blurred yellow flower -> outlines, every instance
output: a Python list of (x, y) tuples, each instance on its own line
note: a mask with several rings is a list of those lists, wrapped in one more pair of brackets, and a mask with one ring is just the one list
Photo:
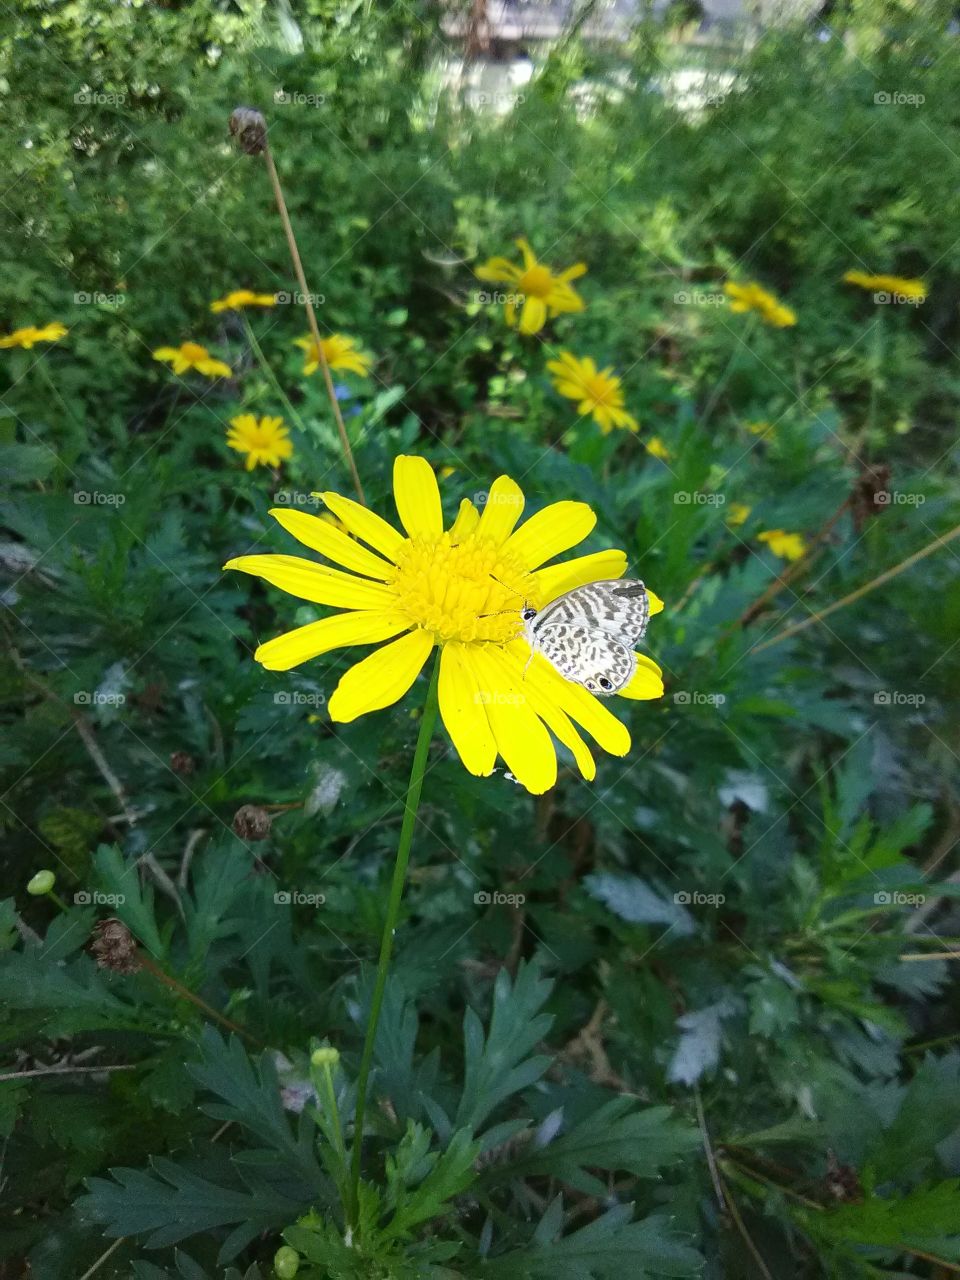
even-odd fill
[(591, 414), (605, 436), (615, 427), (637, 432), (640, 424), (625, 410), (620, 379), (613, 374), (612, 367), (598, 372), (595, 362), (588, 358), (580, 359), (566, 351), (562, 351), (558, 360), (548, 361), (547, 367), (553, 375), (553, 386), (563, 397), (578, 401), (578, 412), (583, 416)]
[(799, 534), (786, 532), (780, 529), (761, 532), (757, 535), (759, 541), (768, 545), (773, 554), (781, 558), (791, 561), (799, 560), (806, 553), (807, 547), (804, 539)]
[(0, 339), (0, 348), (5, 349), (19, 347), (25, 349), (31, 349), (37, 342), (54, 342), (65, 336), (68, 332), (68, 328), (59, 322), (52, 322), (41, 328), (30, 326), (18, 329)]
[(751, 513), (752, 509), (750, 506), (742, 503), (734, 502), (729, 506), (726, 518), (726, 523), (732, 527), (740, 527), (745, 523)]
[(855, 269), (844, 273), (843, 281), (865, 289), (891, 293), (911, 300), (924, 301), (927, 296), (927, 288), (924, 282), (918, 279), (906, 278), (893, 275), (871, 275)]
[(283, 460), (293, 456), (293, 448), (288, 429), (284, 426), (282, 418), (262, 416), (258, 421), (254, 415), (247, 413), (231, 418), (227, 438), (228, 447), (247, 455), (244, 467), (249, 471), (260, 465), (278, 467)]
[[(356, 340), (347, 336), (336, 333), (321, 339), (321, 346), (330, 370), (346, 370), (365, 377), (369, 375), (372, 364), (372, 357), (358, 350)], [(310, 335), (296, 340), (295, 344), (303, 349), (305, 353), (304, 373), (311, 376), (321, 364), (316, 342)]]
[[(515, 292), (505, 296), (505, 317), (508, 325), (518, 327), (521, 333), (534, 334), (540, 331), (548, 319), (562, 313), (578, 312), (584, 310), (584, 303), (569, 282), (586, 274), (587, 268), (584, 263), (579, 263), (557, 274), (538, 261), (526, 239), (522, 238), (515, 241), (522, 255), (524, 265), (520, 266), (503, 257), (494, 257), (475, 269), (476, 278), (487, 282), (502, 283), (514, 286)], [(519, 322), (516, 314), (520, 306)]]
[(438, 474), (441, 481), (448, 479), (452, 475), (456, 473), (457, 469), (455, 466), (448, 465), (441, 468)]
[(669, 450), (665, 445), (660, 438), (655, 436), (645, 443), (645, 450), (652, 456), (663, 461), (667, 462), (671, 460), (672, 456)]
[(773, 435), (774, 429), (773, 425), (766, 421), (760, 421), (756, 422), (748, 422), (744, 424), (748, 432), (757, 436), (762, 436)]
[(232, 376), (232, 371), (226, 363), (211, 356), (207, 348), (197, 343), (186, 341), (179, 347), (160, 347), (152, 353), (154, 359), (171, 364), (174, 373), (180, 375), (192, 369), (205, 376), (212, 378)]
[[(518, 484), (503, 475), (491, 485), (482, 513), (466, 498), (452, 526), (444, 531), (439, 485), (427, 460), (403, 455), (394, 461), (394, 496), (403, 533), (357, 501), (329, 492), (319, 496), (354, 536), (350, 538), (316, 516), (282, 507), (269, 513), (300, 542), (344, 569), (288, 555), (249, 555), (230, 560), (225, 567), (257, 576), (294, 596), (341, 611), (261, 644), (254, 657), (269, 670), (284, 671), (337, 649), (360, 645), (381, 646), (344, 673), (327, 705), (331, 720), (345, 722), (396, 703), (412, 686), (435, 646), (440, 646), (439, 705), (444, 724), (467, 770), (478, 777), (492, 774), (499, 754), (518, 781), (532, 793), (541, 794), (557, 782), (555, 738), (570, 750), (584, 778), (593, 779), (597, 767), (576, 725), (580, 725), (603, 750), (622, 757), (631, 749), (628, 730), (605, 706), (582, 686), (566, 680), (539, 652), (532, 657), (519, 614), (525, 606), (539, 608), (579, 585), (624, 575), (627, 559), (621, 550), (600, 551), (547, 567), (546, 563), (580, 543), (595, 528), (596, 516), (584, 502), (561, 501), (545, 507), (518, 528), (525, 502)], [(620, 696), (643, 700), (663, 696), (661, 669), (649, 658), (638, 653), (636, 674)], [(651, 613), (659, 612), (664, 604), (651, 593)]]
[(796, 314), (792, 309), (783, 304), (771, 293), (755, 282), (740, 284), (728, 281), (724, 286), (724, 292), (731, 301), (730, 311), (740, 313), (753, 311), (760, 315), (761, 319), (766, 323), (776, 327), (786, 327), (796, 325)]
[(241, 289), (232, 292), (222, 298), (211, 303), (210, 310), (214, 313), (221, 313), (228, 310), (239, 310), (248, 306), (272, 307), (276, 305), (276, 296), (272, 294), (259, 294), (247, 289)]

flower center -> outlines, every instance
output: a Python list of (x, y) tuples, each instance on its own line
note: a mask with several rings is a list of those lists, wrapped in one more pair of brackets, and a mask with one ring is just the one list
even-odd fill
[(611, 381), (599, 373), (592, 378), (588, 378), (585, 383), (587, 394), (596, 406), (611, 407), (619, 407), (617, 403), (617, 388)]
[(206, 349), (199, 344), (192, 342), (186, 342), (182, 344), (181, 352), (184, 357), (189, 360), (196, 360), (205, 358), (208, 354)]
[(454, 545), (447, 531), (436, 540), (407, 539), (397, 557), (397, 575), (393, 583), (400, 607), (419, 626), (434, 633), (440, 643), (452, 640), (505, 644), (522, 634), (520, 612), (525, 604), (535, 603), (536, 585), (517, 560), (488, 538), (472, 534)]
[(518, 283), (519, 291), (525, 295), (529, 295), (544, 300), (550, 295), (553, 285), (553, 277), (549, 269), (541, 265), (535, 265), (522, 274)]

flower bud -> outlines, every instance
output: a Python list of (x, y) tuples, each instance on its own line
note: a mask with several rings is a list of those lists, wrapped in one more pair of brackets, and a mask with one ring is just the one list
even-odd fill
[(312, 1065), (319, 1067), (329, 1066), (334, 1067), (339, 1063), (340, 1057), (339, 1051), (335, 1048), (331, 1046), (322, 1046), (312, 1051), (311, 1060)]
[(33, 896), (43, 896), (51, 891), (55, 883), (55, 873), (48, 869), (42, 869), (34, 874), (26, 886), (27, 892)]
[(125, 924), (117, 918), (110, 918), (97, 923), (94, 928), (94, 941), (89, 948), (99, 967), (123, 974), (130, 974), (138, 972), (141, 966), (137, 953), (137, 943)]
[(264, 150), (266, 145), (267, 125), (264, 115), (255, 109), (247, 107), (237, 107), (230, 116), (229, 125), (230, 134), (236, 139), (241, 149), (249, 155), (260, 155)]
[(268, 838), (270, 834), (272, 821), (271, 815), (262, 807), (255, 805), (244, 805), (235, 813), (232, 823), (232, 829), (237, 836), (245, 840), (256, 841)]
[(299, 1269), (300, 1255), (290, 1246), (285, 1245), (278, 1249), (274, 1257), (274, 1271), (279, 1280), (293, 1280)]

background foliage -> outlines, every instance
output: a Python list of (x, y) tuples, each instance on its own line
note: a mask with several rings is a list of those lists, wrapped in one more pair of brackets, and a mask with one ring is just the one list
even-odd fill
[[(4, 1274), (67, 1280), (95, 1265), (99, 1276), (266, 1277), (282, 1240), (302, 1254), (301, 1276), (940, 1276), (960, 1270), (960, 1106), (956, 987), (942, 954), (957, 949), (957, 543), (790, 638), (779, 635), (946, 534), (955, 519), (960, 65), (945, 6), (853, 5), (825, 27), (768, 31), (750, 50), (722, 42), (703, 55), (644, 25), (624, 48), (558, 44), (505, 116), (467, 110), (441, 70), (450, 50), (432, 5), (25, 2), (0, 17), (4, 130), (3, 330), (60, 319), (71, 331), (56, 347), (2, 352), (1, 447), (13, 485), (4, 506), (5, 658), (3, 1000)], [(600, 513), (594, 546), (618, 545), (667, 604), (648, 637), (669, 681), (662, 703), (617, 704), (635, 740), (627, 761), (605, 760), (592, 787), (565, 770), (556, 790), (536, 802), (502, 776), (469, 778), (443, 739), (434, 744), (377, 1059), (360, 1239), (344, 1244), (331, 1113), (308, 1053), (321, 1040), (342, 1051), (333, 1087), (347, 1117), (422, 687), (395, 709), (335, 728), (323, 710), (348, 655), (272, 676), (250, 659), (256, 642), (317, 614), (219, 568), (232, 554), (291, 546), (265, 512), (325, 486), (347, 491), (319, 381), (301, 377), (302, 312), (286, 305), (252, 318), (262, 344), (310, 430), (281, 476), (244, 472), (223, 437), (236, 411), (281, 412), (235, 317), (210, 315), (209, 301), (237, 287), (293, 291), (286, 250), (262, 167), (227, 143), (226, 116), (241, 101), (269, 111), (272, 139), (323, 327), (352, 334), (379, 358), (371, 381), (348, 379), (349, 424), (370, 503), (387, 514), (392, 456), (417, 449), (441, 469), (448, 515), (505, 470), (522, 481), (530, 507), (577, 495)], [(556, 268), (584, 260), (586, 312), (522, 340), (479, 297), (470, 269), (521, 234)], [(560, 345), (617, 367), (642, 434), (603, 438), (549, 388), (543, 364)], [(133, 930), (162, 976), (99, 970), (86, 951), (95, 920), (115, 914)], [(727, 275), (771, 286), (799, 315), (795, 329), (767, 330), (713, 302)], [(215, 385), (175, 379), (149, 352), (189, 338), (208, 343), (238, 375)], [(849, 268), (926, 278), (923, 307), (883, 306), (839, 280)], [(669, 73), (699, 57), (717, 87), (706, 109), (680, 111)], [(786, 585), (759, 531), (801, 532), (813, 550)], [(230, 823), (241, 804), (276, 806), (267, 841), (238, 839)], [(66, 910), (24, 892), (38, 866), (54, 868)], [(523, 894), (523, 905), (476, 902), (482, 893)], [(324, 895), (322, 907), (277, 901), (276, 894)], [(923, 96), (920, 106), (877, 101), (876, 94)], [(732, 502), (752, 508), (743, 526), (728, 523)], [(655, 435), (671, 453), (666, 463), (643, 449)]]

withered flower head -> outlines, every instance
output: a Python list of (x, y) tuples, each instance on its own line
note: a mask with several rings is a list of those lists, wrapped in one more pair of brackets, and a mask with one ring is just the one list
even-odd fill
[(235, 138), (243, 151), (250, 155), (259, 155), (265, 150), (267, 135), (267, 123), (263, 114), (255, 109), (247, 107), (237, 107), (231, 114), (229, 122), (230, 135)]
[(248, 804), (243, 806), (235, 813), (232, 824), (232, 828), (235, 834), (242, 839), (253, 841), (265, 839), (269, 837), (272, 821), (271, 815), (260, 806)]
[(137, 943), (125, 924), (117, 918), (110, 918), (96, 923), (93, 931), (94, 937), (90, 950), (99, 967), (123, 974), (137, 973), (141, 966), (137, 953)]

